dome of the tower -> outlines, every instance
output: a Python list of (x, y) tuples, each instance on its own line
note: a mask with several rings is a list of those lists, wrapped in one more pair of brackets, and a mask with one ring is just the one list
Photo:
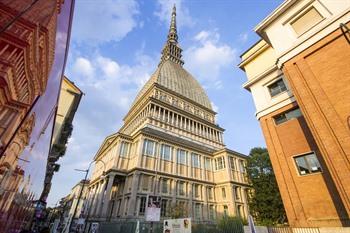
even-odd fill
[(187, 71), (183, 68), (181, 64), (176, 63), (170, 60), (166, 60), (159, 65), (157, 69), (141, 90), (137, 96), (135, 102), (137, 102), (150, 87), (155, 83), (156, 83), (178, 94), (191, 100), (200, 105), (212, 110), (211, 103), (205, 91), (201, 86), (197, 80)]

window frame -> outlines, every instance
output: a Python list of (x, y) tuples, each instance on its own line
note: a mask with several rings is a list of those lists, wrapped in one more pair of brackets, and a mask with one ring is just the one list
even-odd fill
[[(293, 108), (278, 114), (274, 116), (273, 117), (274, 122), (276, 126), (280, 125), (294, 119), (297, 119), (303, 116), (303, 115), (300, 108), (299, 107), (298, 105), (297, 107)], [(301, 115), (295, 116), (297, 117), (293, 116), (288, 118), (288, 115), (286, 114), (293, 112), (297, 110), (299, 110), (300, 114)], [(279, 121), (275, 118), (282, 116), (283, 115), (285, 116), (285, 120), (281, 122), (277, 122)]]
[[(315, 175), (316, 174), (323, 173), (323, 169), (315, 152), (314, 151), (310, 151), (310, 152), (305, 153), (293, 156), (292, 158), (294, 162), (298, 175), (301, 176)], [(317, 161), (319, 168), (318, 170), (313, 172), (312, 170), (312, 166), (310, 165), (310, 161), (305, 157), (311, 156), (313, 155), (317, 160)], [(299, 158), (304, 158), (304, 161), (307, 166), (309, 172), (304, 174), (302, 174), (302, 172), (299, 167), (297, 160)]]
[[(160, 156), (162, 160), (168, 161), (172, 161), (172, 155), (173, 147), (167, 144), (161, 144), (161, 148), (160, 155), (162, 156)], [(169, 149), (169, 158), (166, 158), (165, 156), (165, 152), (164, 154), (165, 150), (166, 152), (165, 147), (168, 147)]]
[[(288, 91), (288, 88), (283, 77), (279, 77), (281, 78), (278, 78), (270, 83), (266, 86), (270, 95), (271, 98), (274, 98), (283, 93), (284, 93)], [(281, 82), (281, 80), (284, 86), (285, 90), (281, 90), (283, 89), (279, 86), (278, 86), (280, 91), (278, 93), (274, 94), (272, 94), (271, 90), (271, 86), (276, 84), (280, 82)]]
[[(187, 163), (187, 158), (188, 152), (186, 150), (178, 148), (177, 151), (177, 164), (185, 165), (185, 166), (189, 165)], [(180, 153), (180, 152), (184, 152), (184, 154), (181, 154), (184, 155), (184, 163), (180, 161), (183, 159), (181, 155), (181, 158), (179, 157)]]
[[(200, 155), (196, 153), (192, 152), (191, 155), (191, 164), (192, 168), (199, 168), (200, 170), (201, 166), (200, 159)], [(195, 165), (195, 157), (197, 157), (197, 159), (198, 165)]]
[[(143, 147), (142, 154), (146, 156), (152, 157), (156, 157), (156, 152), (157, 142), (153, 140), (149, 139), (144, 139), (143, 143)], [(148, 151), (149, 145), (149, 144), (152, 143), (153, 143), (152, 150), (152, 154), (147, 153), (150, 151)]]
[[(125, 141), (121, 141), (119, 151), (119, 157), (124, 158), (128, 158), (129, 155), (130, 143)], [(125, 146), (126, 147), (126, 153), (125, 151)], [(125, 154), (121, 153), (124, 152), (127, 154)]]

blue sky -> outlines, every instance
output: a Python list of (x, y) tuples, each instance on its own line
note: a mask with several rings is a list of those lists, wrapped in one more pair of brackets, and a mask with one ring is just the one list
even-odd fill
[(54, 206), (59, 199), (69, 193), (71, 188), (85, 175), (74, 170), (75, 168), (86, 169), (105, 137), (117, 131), (122, 124), (122, 120), (139, 90), (155, 70), (158, 64), (161, 50), (165, 42), (169, 26), (172, 5), (176, 2), (179, 43), (183, 50), (184, 66), (205, 88), (214, 108), (218, 112), (217, 119), (220, 126), (226, 129), (224, 139), (228, 148), (247, 154), (252, 147), (265, 145), (259, 124), (254, 115), (255, 109), (250, 93), (242, 88), (247, 76), (236, 66), (240, 61), (239, 55), (259, 39), (253, 31), (254, 27), (280, 4), (283, 0), (168, 0), (76, 0), (69, 55), (65, 74), (85, 93), (75, 117), (73, 134), (69, 141), (67, 154), (59, 160), (62, 169), (54, 175), (52, 188), (48, 200), (48, 205)]

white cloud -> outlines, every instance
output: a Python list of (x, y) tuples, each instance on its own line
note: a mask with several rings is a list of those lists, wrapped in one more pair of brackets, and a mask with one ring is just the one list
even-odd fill
[(177, 17), (176, 16), (177, 23), (177, 27), (179, 28), (183, 26), (191, 27), (195, 25), (195, 23), (194, 19), (190, 16), (188, 8), (184, 7), (183, 0), (158, 0), (157, 3), (158, 3), (157, 10), (154, 14), (161, 20), (161, 22), (165, 23), (168, 25), (170, 24), (171, 16), (171, 14), (174, 4), (176, 5), (176, 9)]
[(79, 42), (84, 42), (89, 41), (89, 45), (93, 42), (97, 43), (113, 41), (119, 41), (129, 33), (137, 24), (135, 16), (139, 14), (139, 6), (135, 0), (130, 0), (126, 1), (122, 0), (88, 1), (83, 0), (76, 2), (73, 25), (73, 39)]
[(243, 43), (245, 43), (248, 39), (248, 35), (249, 37), (248, 33), (244, 32), (246, 33), (243, 33), (239, 34), (239, 41)]
[(94, 69), (90, 61), (87, 59), (83, 57), (79, 57), (74, 63), (73, 68), (74, 72), (75, 72), (79, 75), (88, 77), (88, 78), (93, 76), (94, 74)]
[(231, 66), (234, 62), (236, 55), (236, 49), (232, 48), (228, 45), (220, 42), (220, 34), (215, 30), (213, 31), (202, 31), (197, 34), (194, 38), (195, 44), (184, 51), (184, 55), (185, 65), (191, 73), (192, 72), (200, 80), (206, 88), (212, 87), (216, 89), (220, 89), (222, 87), (222, 83), (219, 77), (222, 70)]

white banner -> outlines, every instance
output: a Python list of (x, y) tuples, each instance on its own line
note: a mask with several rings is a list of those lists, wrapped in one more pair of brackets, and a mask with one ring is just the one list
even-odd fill
[(183, 218), (181, 219), (172, 219), (164, 220), (164, 228), (163, 233), (191, 233), (191, 218)]
[(156, 222), (160, 221), (160, 216), (161, 210), (160, 206), (161, 198), (162, 197), (158, 196), (149, 195), (148, 197), (146, 209), (145, 216), (146, 221)]

